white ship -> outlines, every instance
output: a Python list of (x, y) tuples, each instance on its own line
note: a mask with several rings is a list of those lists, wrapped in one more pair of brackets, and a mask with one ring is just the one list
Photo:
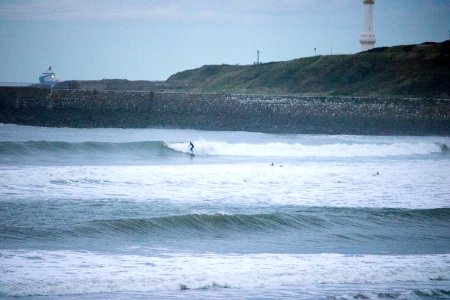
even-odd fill
[(53, 71), (51, 66), (49, 66), (48, 70), (44, 72), (43, 73), (39, 78), (39, 81), (41, 85), (52, 86), (57, 82), (57, 80), (55, 76), (55, 72)]

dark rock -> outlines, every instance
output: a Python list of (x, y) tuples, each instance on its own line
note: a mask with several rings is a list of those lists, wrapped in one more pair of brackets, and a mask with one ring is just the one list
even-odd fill
[(442, 99), (420, 99), (349, 97), (322, 97), (255, 95), (137, 91), (81, 90), (37, 88), (29, 87), (0, 87), (0, 122), (33, 125), (59, 127), (125, 127), (144, 128), (148, 127), (185, 128), (212, 130), (234, 130), (289, 133), (359, 134), (375, 134), (450, 135), (450, 101)]

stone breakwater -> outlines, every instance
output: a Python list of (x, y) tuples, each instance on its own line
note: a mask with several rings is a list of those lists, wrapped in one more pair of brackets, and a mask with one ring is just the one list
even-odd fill
[(124, 127), (144, 128), (148, 127), (171, 128), (186, 128), (212, 130), (234, 130), (291, 133), (365, 134), (427, 134), (450, 135), (450, 101), (446, 99), (412, 99), (345, 97), (310, 97), (253, 95), (174, 93), (131, 91), (114, 91), (51, 89), (24, 87), (0, 87), (0, 122), (30, 125), (62, 127)]

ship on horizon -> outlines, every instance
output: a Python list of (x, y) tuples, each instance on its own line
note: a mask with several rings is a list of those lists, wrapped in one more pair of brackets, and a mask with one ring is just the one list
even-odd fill
[(53, 86), (57, 83), (57, 79), (56, 78), (55, 73), (52, 69), (52, 66), (49, 66), (48, 70), (42, 73), (42, 74), (39, 78), (40, 85), (48, 86), (52, 87)]

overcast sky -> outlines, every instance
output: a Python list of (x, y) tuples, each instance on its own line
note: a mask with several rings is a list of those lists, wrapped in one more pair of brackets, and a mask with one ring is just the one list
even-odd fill
[[(319, 55), (356, 53), (360, 50), (359, 37), (362, 30), (363, 7), (362, 0), (137, 0), (130, 1), (120, 0), (101, 1), (87, 0), (20, 0), (8, 1), (0, 0), (0, 82), (37, 82), (40, 74), (50, 65), (54, 66), (58, 80), (118, 78), (133, 80), (164, 80), (174, 73), (208, 64), (252, 64), (256, 59), (256, 49), (261, 50), (261, 62), (289, 60), (314, 55), (314, 47)], [(374, 25), (377, 42), (376, 47), (418, 43), (429, 41), (440, 42), (449, 38), (450, 22), (450, 0), (376, 0)]]

